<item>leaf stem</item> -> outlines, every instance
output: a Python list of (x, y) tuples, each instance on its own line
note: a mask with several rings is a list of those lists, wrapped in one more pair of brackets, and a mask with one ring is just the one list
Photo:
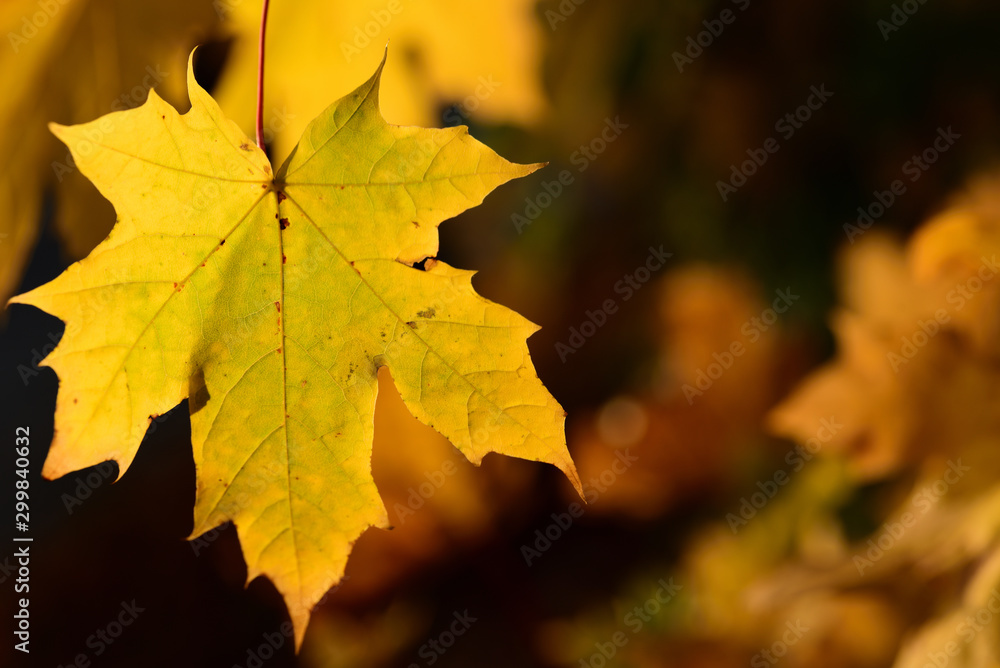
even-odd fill
[(260, 29), (259, 42), (257, 93), (256, 124), (256, 142), (259, 148), (264, 148), (263, 131), (263, 101), (265, 49), (265, 41), (266, 27), (269, 5), (269, 0), (263, 0), (263, 6)]

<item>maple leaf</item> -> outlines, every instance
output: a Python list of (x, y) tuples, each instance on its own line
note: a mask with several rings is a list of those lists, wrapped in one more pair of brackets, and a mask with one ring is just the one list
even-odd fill
[[(73, 259), (81, 258), (108, 234), (115, 219), (111, 207), (77, 171), (63, 146), (47, 131), (48, 120), (77, 124), (111, 111), (141, 105), (148, 89), (154, 85), (171, 100), (182, 98), (184, 62), (197, 33), (209, 30), (219, 19), (207, 0), (180, 0), (169, 5), (151, 0), (8, 0), (0, 4), (0, 31), (6, 43), (0, 53), (0, 78), (4, 83), (4, 94), (0, 99), (0, 149), (7, 158), (0, 168), (0, 235), (6, 235), (0, 246), (0, 298), (5, 299), (14, 292), (38, 236), (44, 191), (53, 189), (58, 203), (53, 222), (66, 252)], [(155, 33), (146, 27), (156, 25)]]
[[(382, 105), (387, 116), (402, 124), (440, 124), (442, 103), (458, 102), (459, 107), (443, 114), (444, 120), (466, 125), (469, 115), (494, 122), (533, 122), (541, 116), (546, 106), (539, 75), (543, 43), (542, 27), (534, 12), (535, 0), (422, 0), (418, 4), (407, 0), (358, 0), (351, 2), (304, 0), (294, 3), (272, 3), (268, 23), (271, 34), (295, 36), (267, 41), (268, 65), (283, 74), (265, 81), (265, 97), (270, 101), (264, 136), (280, 155), (286, 154), (309, 120), (327, 106), (324, 90), (345, 90), (369, 74), (387, 41), (408, 53), (407, 66), (388, 70)], [(246, 129), (253, 128), (260, 4), (244, 0), (215, 0), (235, 36), (227, 66), (214, 93), (222, 108)]]
[(387, 514), (369, 471), (378, 368), (386, 365), (405, 404), (415, 417), (442, 433), (474, 464), (491, 451), (556, 465), (581, 489), (564, 440), (564, 411), (537, 378), (525, 342), (538, 326), (474, 293), (471, 273), (428, 258), (423, 271), (412, 265), (438, 252), (437, 225), (480, 202), (494, 187), (541, 167), (509, 163), (460, 128), (433, 130), (388, 125), (378, 109), (378, 89), (384, 58), (374, 77), (316, 117), (281, 168), (273, 174), (268, 159), (187, 73), (191, 110), (182, 116), (152, 91), (145, 105), (74, 127), (51, 126), (71, 149), (82, 171), (116, 207), (119, 220), (108, 239), (53, 281), (10, 301), (38, 307), (67, 321), (67, 333), (46, 362), (60, 376), (55, 436), (42, 473), (50, 478), (112, 458), (126, 471), (152, 418), (189, 397), (197, 487), (193, 537), (229, 520), (235, 523), (248, 567), (248, 579), (267, 575), (286, 599), (300, 645), (312, 606), (342, 575), (353, 541), (370, 526), (387, 527)]
[[(768, 421), (771, 432), (805, 443), (816, 436), (820, 420), (832, 417), (843, 424), (822, 447), (848, 455), (854, 475), (869, 480), (884, 478), (933, 453), (955, 453), (995, 433), (1000, 424), (1000, 378), (995, 371), (995, 344), (990, 338), (996, 318), (996, 288), (982, 278), (992, 266), (990, 257), (970, 256), (974, 239), (985, 240), (994, 221), (972, 216), (964, 205), (947, 211), (921, 227), (905, 247), (873, 230), (843, 255), (841, 277), (844, 306), (835, 311), (831, 325), (838, 343), (838, 356), (805, 379), (795, 391), (771, 411)], [(973, 295), (967, 289), (978, 281), (981, 292)]]

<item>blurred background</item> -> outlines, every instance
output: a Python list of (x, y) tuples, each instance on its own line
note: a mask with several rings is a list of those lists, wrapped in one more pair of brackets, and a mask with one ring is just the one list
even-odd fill
[[(474, 136), (515, 162), (549, 161), (548, 168), (496, 190), (484, 204), (441, 226), (441, 260), (475, 270), (477, 291), (543, 326), (528, 342), (541, 378), (566, 409), (569, 446), (588, 491), (583, 510), (569, 483), (553, 468), (491, 454), (478, 469), (406, 412), (387, 375), (381, 376), (372, 471), (396, 528), (368, 531), (355, 545), (344, 580), (317, 608), (297, 657), (282, 629), (288, 618), (282, 598), (266, 579), (249, 583), (234, 528), (225, 525), (190, 543), (195, 474), (186, 403), (155, 420), (127, 476), (108, 463), (49, 482), (38, 477), (50, 437), (58, 379), (39, 363), (61, 336), (61, 322), (27, 306), (8, 307), (0, 325), (2, 433), (30, 425), (32, 441), (31, 655), (27, 662), (6, 642), (1, 655), (11, 665), (278, 667), (562, 666), (995, 666), (1000, 662), (1000, 459), (1000, 170), (1000, 51), (994, 38), (1000, 6), (989, 2), (725, 0), (359, 0), (274, 2), (269, 23), (265, 131), (272, 162), (281, 163), (310, 119), (372, 74), (389, 42), (381, 105), (388, 122), (436, 127), (466, 124)], [(8, 0), (0, 5), (0, 83), (0, 290), (4, 299), (48, 281), (100, 242), (114, 223), (114, 210), (79, 173), (45, 125), (78, 123), (143, 103), (151, 87), (181, 110), (187, 107), (183, 68), (194, 45), (196, 76), (252, 137), (259, 0)], [(5, 539), (0, 554), (3, 617), (14, 612), (14, 544)], [(13, 454), (3, 464), (5, 489), (14, 489)]]

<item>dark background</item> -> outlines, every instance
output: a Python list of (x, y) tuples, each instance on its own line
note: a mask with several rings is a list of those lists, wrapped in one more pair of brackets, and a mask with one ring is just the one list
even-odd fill
[[(764, 298), (789, 284), (801, 291), (802, 301), (785, 324), (793, 335), (776, 386), (784, 389), (833, 352), (825, 317), (834, 302), (833, 257), (847, 241), (842, 226), (898, 177), (903, 163), (931, 144), (939, 127), (953, 127), (962, 137), (876, 224), (904, 235), (942, 206), (970, 175), (992, 167), (998, 154), (1000, 50), (995, 45), (1000, 6), (987, 2), (928, 2), (886, 42), (875, 23), (891, 13), (890, 2), (810, 2), (753, 0), (743, 13), (731, 2), (586, 1), (555, 32), (547, 29), (543, 79), (556, 112), (551, 125), (532, 130), (471, 124), (472, 134), (512, 160), (550, 160), (549, 168), (499, 190), (480, 207), (443, 226), (441, 259), (478, 270), (478, 290), (544, 326), (529, 342), (541, 378), (569, 413), (569, 427), (613, 396), (650, 382), (661, 341), (654, 288), (641, 291), (564, 365), (554, 350), (626, 273), (643, 263), (649, 246), (663, 245), (678, 266), (702, 260), (738, 268), (755, 279)], [(62, 329), (61, 322), (29, 307), (14, 306), (0, 332), (2, 431), (29, 425), (32, 444), (31, 666), (69, 665), (78, 651), (94, 657), (86, 638), (113, 619), (124, 600), (148, 610), (93, 666), (247, 666), (247, 652), (287, 619), (282, 599), (262, 578), (244, 589), (245, 569), (234, 530), (227, 528), (198, 554), (184, 539), (192, 528), (194, 475), (186, 404), (174, 410), (146, 437), (133, 466), (117, 485), (103, 479), (71, 513), (64, 504), (96, 469), (45, 482), (39, 476), (51, 435), (57, 379), (47, 368), (23, 382), (21, 372)], [(751, 469), (690, 490), (650, 518), (632, 519), (587, 515), (533, 567), (526, 568), (518, 549), (565, 506), (565, 480), (546, 468), (485, 540), (409, 571), (388, 589), (352, 593), (350, 578), (319, 613), (371, 621), (413, 601), (427, 602), (423, 630), (401, 647), (380, 651), (374, 635), (367, 662), (330, 658), (327, 665), (410, 665), (422, 643), (446, 629), (453, 611), (469, 609), (480, 619), (437, 666), (560, 666), (538, 653), (533, 635), (541, 621), (601, 604), (636, 572), (670, 573), (691, 527), (721, 516), (759, 471), (770, 470), (767, 449)], [(772, 135), (775, 121), (802, 104), (815, 84), (835, 94), (728, 202), (721, 202), (715, 183)], [(671, 56), (725, 8), (736, 8), (737, 20), (680, 74)], [(521, 234), (515, 230), (510, 216), (566, 168), (577, 180)], [(28, 290), (56, 276), (67, 264), (47, 226), (19, 290)], [(630, 127), (581, 175), (570, 162), (572, 152), (598, 134), (606, 117), (618, 117)], [(287, 642), (265, 666), (299, 665)], [(303, 651), (310, 665), (321, 665), (312, 626)], [(699, 434), (691, 433), (664, 446), (699, 450)], [(3, 609), (9, 611), (11, 573), (2, 570)], [(13, 489), (12, 457), (5, 457), (4, 489)], [(544, 11), (559, 3), (541, 2), (537, 19), (545, 25)], [(211, 78), (212, 56), (198, 66)], [(482, 476), (498, 464), (488, 457)], [(13, 661), (7, 641), (1, 655)]]

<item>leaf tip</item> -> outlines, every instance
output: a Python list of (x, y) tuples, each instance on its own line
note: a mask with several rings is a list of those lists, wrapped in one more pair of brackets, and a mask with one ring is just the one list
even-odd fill
[(186, 76), (189, 100), (193, 106), (192, 93), (198, 86), (194, 72), (194, 61), (195, 55), (199, 47), (195, 46), (189, 55), (188, 59)]
[(295, 653), (297, 656), (301, 648), (308, 625), (309, 620), (311, 613), (311, 611), (305, 614), (304, 618), (296, 618), (293, 614), (292, 618), (294, 637), (294, 643)]
[(5, 309), (14, 304), (29, 305), (33, 306), (36, 304), (30, 299), (34, 290), (23, 293), (11, 296), (5, 303)]
[(564, 465), (560, 465), (559, 468), (570, 481), (581, 500), (587, 505), (587, 502), (583, 487), (574, 463), (570, 460)]
[(61, 139), (65, 136), (65, 131), (69, 129), (69, 127), (58, 123), (53, 122), (49, 122), (47, 125), (50, 132), (58, 138)]
[(387, 62), (389, 45), (389, 40), (387, 39), (381, 60), (376, 70), (373, 78), (380, 80), (381, 75)]
[(522, 165), (521, 166), (524, 170), (524, 175), (526, 176), (531, 174), (543, 168), (547, 167), (551, 163), (547, 162), (534, 163)]

